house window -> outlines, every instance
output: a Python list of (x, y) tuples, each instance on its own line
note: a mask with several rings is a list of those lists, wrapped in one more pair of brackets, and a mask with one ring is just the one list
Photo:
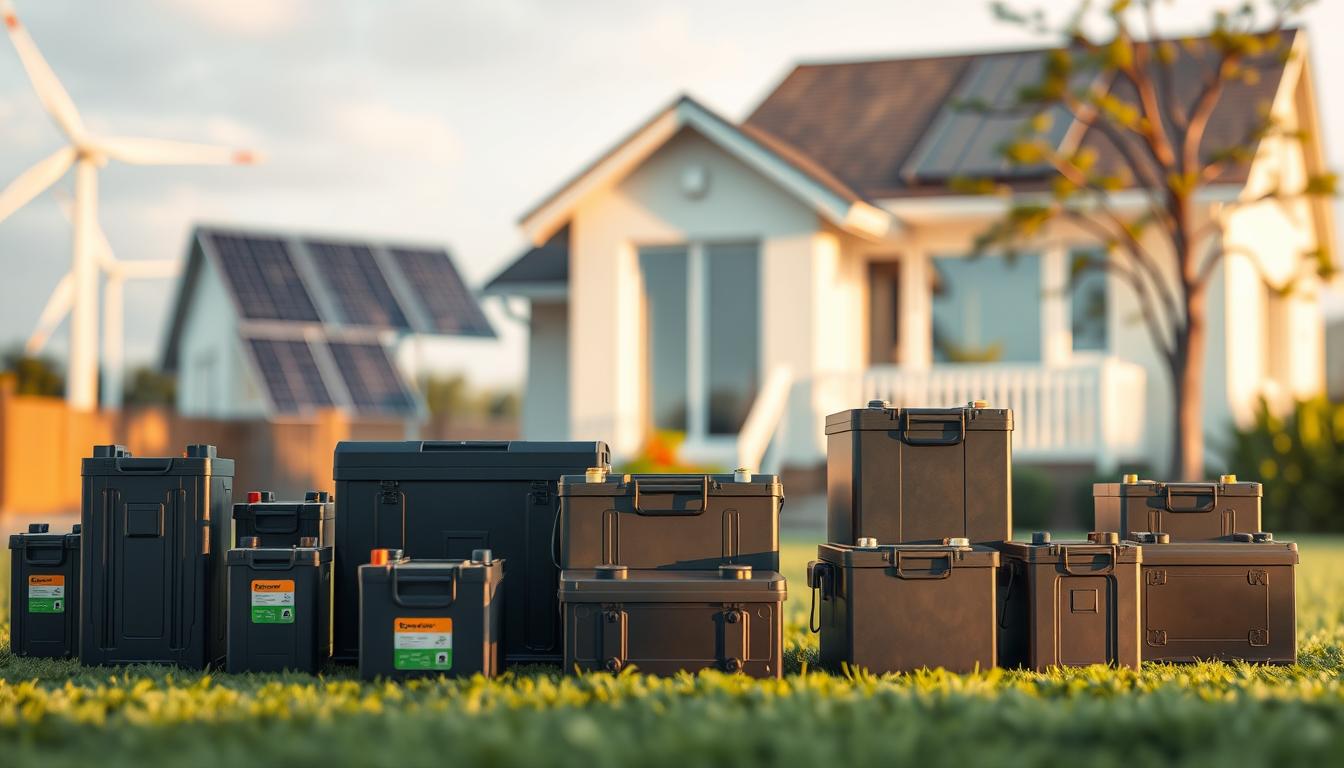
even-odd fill
[[(1098, 269), (1087, 269), (1078, 273), (1073, 280), (1070, 294), (1072, 342), (1072, 350), (1078, 352), (1104, 352), (1108, 350), (1108, 281), (1106, 272)], [(1084, 251), (1073, 254), (1073, 263), (1083, 260), (1104, 259), (1104, 254)]]
[(759, 249), (756, 243), (691, 244), (686, 246), (664, 246), (640, 248), (639, 259), (644, 288), (650, 416), (655, 429), (683, 431), (693, 438), (737, 434), (747, 417), (759, 384), (760, 305), (759, 288)]
[(935, 360), (939, 362), (1037, 362), (1042, 359), (1041, 284), (1040, 257), (1035, 254), (1020, 254), (1013, 258), (994, 256), (934, 259), (933, 342)]

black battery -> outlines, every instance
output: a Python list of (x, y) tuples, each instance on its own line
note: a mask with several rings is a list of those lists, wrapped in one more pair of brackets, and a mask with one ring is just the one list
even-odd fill
[(505, 574), (504, 560), (493, 559), (490, 550), (475, 550), (467, 560), (410, 560), (399, 551), (382, 550), (374, 553), (374, 562), (359, 567), (359, 675), (366, 680), (382, 677), (393, 679), (430, 676), (462, 677), (480, 674), (490, 678), (499, 672), (501, 660), (501, 584)]
[(302, 501), (276, 501), (274, 493), (267, 491), (249, 491), (244, 500), (233, 505), (235, 535), (240, 543), (245, 537), (258, 537), (262, 548), (298, 546), (303, 538), (315, 538), (319, 546), (333, 547), (335, 538), (334, 519), (334, 502), (326, 491), (308, 491)]
[(227, 553), (229, 617), (226, 670), (230, 673), (295, 671), (316, 674), (330, 656), (330, 618), (333, 548), (320, 545), (315, 537), (302, 538), (295, 547), (262, 547), (258, 537), (243, 537), (239, 547)]
[(17, 656), (67, 658), (77, 656), (79, 648), (80, 543), (82, 527), (77, 523), (69, 533), (50, 533), (48, 524), (30, 524), (27, 532), (9, 536), (11, 555), (11, 650)]

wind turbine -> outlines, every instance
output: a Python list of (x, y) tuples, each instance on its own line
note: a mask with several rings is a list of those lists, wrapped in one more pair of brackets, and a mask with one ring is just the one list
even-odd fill
[[(118, 409), (123, 405), (124, 347), (124, 282), (129, 279), (172, 279), (180, 273), (183, 263), (177, 259), (118, 261), (115, 256), (100, 227), (96, 245), (97, 263), (106, 280), (103, 291), (102, 350), (105, 384), (99, 389), (102, 408), (110, 410)], [(25, 344), (25, 355), (34, 356), (40, 353), (56, 329), (69, 313), (73, 302), (73, 275), (68, 271), (57, 284), (40, 315), (36, 328)], [(61, 208), (67, 219), (74, 220), (69, 198), (60, 195)]]
[[(71, 143), (24, 172), (0, 193), (0, 222), (74, 169), (75, 191), (73, 210), (73, 256), (68, 286), (71, 321), (66, 399), (74, 410), (94, 410), (98, 380), (98, 310), (99, 242), (106, 242), (97, 218), (97, 170), (111, 160), (140, 165), (219, 165), (256, 163), (259, 158), (249, 151), (220, 147), (142, 138), (93, 136), (86, 129), (73, 102), (17, 18), (10, 0), (0, 0), (0, 16), (31, 82), (44, 107)], [(44, 311), (44, 320), (50, 312), (60, 319), (62, 303), (54, 295)], [(120, 353), (120, 311), (115, 322), (118, 333), (114, 352)], [(108, 298), (120, 303), (119, 283)], [(115, 262), (122, 270), (135, 262)], [(120, 380), (112, 386), (120, 390)]]

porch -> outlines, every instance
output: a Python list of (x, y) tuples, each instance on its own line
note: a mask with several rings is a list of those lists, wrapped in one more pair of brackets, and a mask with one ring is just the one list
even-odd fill
[(894, 365), (874, 366), (862, 371), (825, 374), (806, 380), (794, 380), (784, 368), (774, 370), (758, 394), (746, 421), (729, 452), (726, 446), (690, 446), (687, 458), (777, 471), (781, 466), (810, 466), (825, 461), (824, 416), (878, 399), (896, 406), (917, 407), (946, 406), (981, 400), (1014, 410), (1013, 457), (1027, 463), (1089, 464), (1104, 472), (1143, 456), (1145, 417), (1145, 371), (1141, 366), (1109, 356), (1054, 366), (1013, 363), (949, 363), (918, 369)]

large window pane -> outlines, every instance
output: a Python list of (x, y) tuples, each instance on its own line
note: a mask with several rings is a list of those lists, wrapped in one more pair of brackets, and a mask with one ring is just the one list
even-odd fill
[(687, 332), (688, 268), (688, 253), (685, 247), (654, 247), (639, 249), (639, 259), (643, 278), (645, 297), (650, 406), (654, 429), (686, 432), (688, 426), (687, 380), (688, 342)]
[(1041, 278), (1039, 257), (1027, 253), (1011, 260), (997, 256), (973, 258), (934, 258), (935, 278), (933, 312), (933, 339), (935, 360), (939, 362), (1036, 362), (1041, 360)]
[(759, 363), (760, 311), (758, 268), (758, 247), (754, 244), (720, 244), (705, 246), (707, 363), (708, 433), (712, 435), (736, 434), (745, 422), (759, 385)]
[[(1106, 351), (1108, 347), (1108, 329), (1107, 316), (1108, 308), (1107, 285), (1107, 273), (1097, 269), (1088, 269), (1081, 272), (1074, 278), (1071, 292), (1072, 348), (1076, 351)], [(1079, 253), (1074, 258), (1103, 259), (1104, 255), (1096, 253)]]

